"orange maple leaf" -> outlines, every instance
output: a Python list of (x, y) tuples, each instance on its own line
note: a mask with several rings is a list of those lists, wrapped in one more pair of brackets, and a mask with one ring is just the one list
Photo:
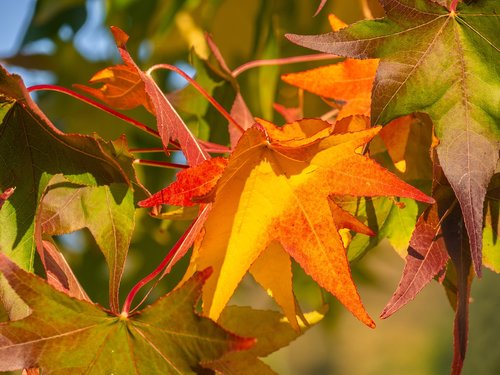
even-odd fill
[(151, 207), (164, 204), (190, 207), (201, 201), (200, 198), (210, 193), (214, 188), (224, 169), (227, 165), (228, 159), (220, 157), (216, 157), (207, 160), (196, 166), (180, 171), (177, 175), (176, 181), (167, 187), (154, 194), (150, 197), (139, 202), (139, 206), (144, 207)]
[[(345, 59), (343, 62), (301, 72), (282, 75), (282, 79), (287, 83), (323, 97), (342, 101), (346, 101), (337, 115), (337, 120), (353, 115), (363, 115), (370, 116), (371, 96), (371, 92), (375, 75), (378, 65), (378, 59), (361, 60), (349, 59)], [(329, 17), (329, 22), (334, 32), (348, 26), (334, 15), (332, 13)]]
[(370, 116), (371, 92), (378, 64), (378, 60), (361, 60), (347, 59), (342, 62), (297, 73), (292, 73), (281, 76), (283, 80), (288, 83), (320, 96), (346, 102), (342, 107), (337, 117), (339, 119), (356, 114)]
[[(365, 310), (352, 279), (344, 245), (338, 232), (339, 228), (348, 228), (368, 234), (373, 233), (355, 218), (337, 206), (329, 197), (335, 195), (370, 196), (392, 195), (411, 198), (426, 202), (434, 202), (431, 198), (402, 181), (369, 158), (355, 152), (359, 147), (365, 144), (379, 132), (380, 126), (358, 132), (336, 134), (330, 124), (317, 120), (306, 120), (286, 125), (280, 129), (264, 121), (245, 132), (230, 157), (229, 162), (215, 188), (215, 199), (205, 225), (205, 235), (196, 248), (187, 275), (197, 270), (211, 266), (215, 272), (203, 289), (204, 309), (212, 319), (216, 320), (244, 275), (253, 266), (272, 243), (279, 243), (289, 256), (293, 257), (316, 282), (334, 295), (361, 321), (373, 328), (374, 323)], [(282, 257), (279, 248), (274, 251), (274, 258), (279, 257), (283, 265), (287, 264), (287, 257)]]
[(99, 88), (95, 88), (79, 84), (74, 84), (73, 86), (95, 97), (114, 108), (124, 110), (132, 109), (142, 105), (150, 112), (154, 114), (155, 110), (146, 92), (144, 83), (137, 71), (134, 67), (122, 64), (106, 68), (96, 73), (88, 82), (93, 84), (100, 83), (103, 85)]
[(166, 153), (168, 144), (172, 140), (178, 141), (187, 160), (190, 165), (197, 165), (210, 158), (209, 154), (187, 126), (148, 72), (143, 72), (137, 65), (125, 47), (129, 37), (121, 28), (111, 26), (111, 31), (113, 35), (121, 57), (125, 64), (112, 67), (100, 71), (92, 78), (90, 82), (100, 82), (104, 85), (99, 89), (77, 85), (81, 89), (111, 105), (118, 108), (129, 109), (142, 104), (156, 117), (158, 131)]
[(406, 170), (406, 162), (405, 158), (409, 141), (410, 129), (412, 123), (416, 120), (414, 115), (408, 115), (396, 119), (385, 125), (380, 133), (380, 137), (381, 137), (393, 162), (398, 170), (404, 173)]

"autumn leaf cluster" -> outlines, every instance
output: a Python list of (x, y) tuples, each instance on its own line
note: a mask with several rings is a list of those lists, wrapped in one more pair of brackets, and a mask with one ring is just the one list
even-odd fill
[[(194, 80), (174, 66), (160, 63), (143, 72), (127, 49), (128, 35), (118, 27), (110, 27), (123, 63), (97, 71), (87, 84), (75, 84), (75, 91), (55, 86), (26, 88), (19, 76), (0, 70), (0, 297), (10, 320), (0, 324), (0, 371), (23, 369), (45, 373), (189, 373), (266, 374), (274, 371), (260, 359), (288, 344), (327, 314), (325, 305), (305, 313), (293, 285), (294, 263), (320, 287), (340, 301), (359, 321), (374, 329), (375, 323), (365, 309), (351, 273), (350, 262), (360, 258), (386, 238), (405, 261), (401, 281), (380, 316), (385, 319), (411, 301), (433, 278), (444, 285), (455, 313), (453, 373), (460, 374), (467, 349), (470, 290), (474, 277), (481, 277), (483, 265), (500, 272), (500, 248), (498, 244), (500, 116), (498, 9), (495, 0), (443, 4), (428, 0), (381, 0), (386, 17), (347, 25), (333, 15), (328, 16), (333, 32), (321, 35), (285, 35), (290, 42), (324, 53), (334, 63), (282, 75), (281, 80), (295, 89), (299, 99), (305, 95), (320, 96), (330, 110), (303, 118), (304, 108), (300, 100), (296, 109), (273, 103), (287, 123), (280, 125), (254, 116), (238, 83), (239, 69), (231, 70), (212, 38), (206, 34), (204, 42), (210, 56), (192, 55), (199, 66), (229, 84), (234, 93), (228, 106), (213, 99), (214, 86), (204, 85), (201, 68)], [(66, 134), (56, 127), (31, 98), (29, 93), (44, 88), (68, 94), (112, 114), (154, 137), (158, 147), (150, 150), (131, 150), (125, 136), (109, 142), (98, 135)], [(121, 304), (119, 292), (138, 213), (146, 211), (160, 221), (191, 221), (157, 268), (133, 287)], [(58, 247), (55, 237), (87, 228), (106, 260), (109, 273), (109, 306), (101, 307), (90, 299)], [(193, 88), (222, 115), (225, 123), (209, 124), (210, 128), (227, 126), (226, 143), (217, 143), (190, 127), (178, 107), (190, 106)], [(246, 274), (250, 274), (278, 305), (280, 313), (232, 305), (230, 301)], [(141, 310), (138, 294), (148, 283), (159, 282), (184, 258), (190, 258), (183, 277), (172, 291)], [(173, 183), (151, 194), (139, 176), (140, 164), (180, 168)], [(167, 95), (152, 75), (165, 68), (183, 75), (192, 86)], [(155, 129), (127, 116), (125, 112), (142, 106), (156, 122)], [(150, 161), (137, 157), (138, 152), (163, 152), (164, 161)], [(35, 257), (42, 262), (45, 280), (33, 274)], [(184, 155), (185, 166), (169, 160), (173, 153)]]

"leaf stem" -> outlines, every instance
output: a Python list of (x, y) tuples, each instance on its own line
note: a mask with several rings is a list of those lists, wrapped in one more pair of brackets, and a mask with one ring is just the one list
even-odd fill
[(308, 55), (299, 56), (271, 59), (257, 60), (251, 61), (240, 66), (233, 70), (232, 74), (235, 78), (244, 72), (250, 69), (263, 66), (278, 65), (284, 65), (304, 62), (317, 61), (329, 59), (334, 59), (339, 58), (339, 56), (330, 54), (310, 54)]
[(156, 153), (168, 151), (170, 152), (179, 151), (179, 149), (178, 148), (174, 148), (165, 150), (164, 148), (132, 148), (128, 150), (130, 151), (128, 152), (135, 153)]
[(234, 119), (209, 93), (187, 74), (185, 72), (173, 65), (167, 64), (156, 64), (149, 68), (146, 72), (146, 74), (151, 75), (152, 72), (159, 69), (164, 69), (172, 71), (180, 75), (185, 79), (201, 94), (218, 110), (220, 114), (224, 117), (238, 129), (243, 132), (245, 131)]
[(458, 0), (452, 0), (450, 4), (450, 11), (455, 13), (456, 12), (456, 8), (458, 4)]
[(28, 92), (43, 91), (54, 91), (66, 94), (99, 109), (112, 115), (122, 120), (131, 124), (141, 130), (157, 138), (161, 138), (159, 134), (156, 130), (150, 128), (146, 125), (115, 110), (107, 106), (87, 97), (76, 92), (70, 89), (55, 85), (36, 85), (28, 88)]
[(206, 152), (217, 153), (222, 154), (231, 152), (231, 150), (229, 147), (221, 145), (207, 141), (202, 140), (198, 140), (201, 145), (202, 145)]
[(180, 169), (184, 169), (189, 168), (189, 166), (182, 164), (181, 164), (151, 160), (141, 159), (136, 159), (132, 162), (135, 164), (138, 164), (157, 167), (166, 168)]
[[(168, 265), (172, 260), (176, 254), (179, 247), (183, 244), (185, 237), (187, 237), (192, 227), (196, 224), (197, 220), (194, 220), (189, 227), (179, 239), (174, 246), (168, 253), (162, 261), (152, 272), (137, 283), (131, 290), (127, 296), (124, 303), (122, 310), (122, 315), (128, 316), (130, 311), (131, 305), (133, 301), (139, 290), (151, 281), (161, 273)], [(134, 310), (137, 309), (138, 305)], [(141, 303), (145, 300), (143, 299)]]

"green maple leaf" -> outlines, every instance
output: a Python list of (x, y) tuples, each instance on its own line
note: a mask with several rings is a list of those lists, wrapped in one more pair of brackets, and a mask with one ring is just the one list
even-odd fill
[(140, 312), (127, 317), (106, 312), (97, 305), (76, 299), (54, 289), (40, 278), (21, 269), (4, 255), (0, 253), (0, 270), (14, 290), (31, 307), (31, 314), (24, 319), (0, 324), (0, 371), (9, 371), (25, 368), (41, 368), (44, 374), (192, 374), (202, 371), (199, 362), (215, 360), (229, 351), (247, 349), (254, 343), (254, 339), (242, 338), (226, 331), (212, 321), (196, 314), (193, 307), (199, 298), (202, 285), (210, 274), (209, 270), (198, 273), (180, 288), (162, 298)]
[[(35, 246), (33, 235), (35, 216), (39, 202), (46, 187), (52, 177), (57, 174), (63, 174), (68, 181), (74, 184), (89, 186), (102, 186), (117, 183), (130, 187), (135, 179), (132, 164), (132, 158), (124, 155), (120, 141), (117, 145), (92, 136), (64, 134), (54, 127), (31, 99), (19, 77), (0, 69), (0, 191), (15, 187), (15, 191), (3, 205), (0, 210), (0, 250), (11, 256), (21, 267), (32, 270)], [(118, 201), (121, 197), (112, 197)]]
[(110, 307), (115, 312), (119, 311), (119, 287), (134, 227), (134, 192), (124, 183), (99, 186), (85, 186), (69, 183), (62, 175), (56, 175), (50, 181), (40, 203), (35, 226), (39, 224), (41, 232), (46, 235), (59, 235), (76, 231), (86, 227), (90, 231), (106, 260), (109, 270), (109, 293)]
[(437, 149), (440, 163), (460, 203), (470, 241), (471, 251), (476, 273), (481, 275), (481, 261), (483, 206), (487, 187), (499, 160), (500, 130), (500, 82), (499, 78), (500, 44), (500, 25), (497, 0), (478, 0), (469, 5), (461, 3), (456, 10), (451, 10), (428, 0), (380, 0), (386, 12), (385, 19), (358, 22), (335, 33), (307, 36), (288, 35), (291, 41), (313, 49), (355, 58), (381, 58), (372, 93), (372, 124), (385, 124), (397, 117), (414, 112), (426, 112), (432, 118), (440, 144)]

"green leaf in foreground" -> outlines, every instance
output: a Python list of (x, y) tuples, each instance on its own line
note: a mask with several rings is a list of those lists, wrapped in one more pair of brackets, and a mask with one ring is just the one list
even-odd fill
[(476, 274), (481, 275), (483, 204), (488, 184), (494, 172), (499, 159), (500, 131), (500, 70), (500, 23), (497, 0), (478, 0), (470, 4), (460, 3), (456, 11), (450, 11), (440, 5), (427, 0), (380, 0), (387, 14), (384, 19), (359, 22), (335, 33), (308, 36), (288, 35), (291, 41), (313, 49), (355, 58), (381, 58), (372, 94), (372, 124), (385, 124), (397, 117), (414, 112), (426, 112), (433, 121), (440, 144), (437, 148), (440, 163), (460, 203), (469, 237), (472, 258)]
[(197, 274), (179, 289), (165, 296), (140, 312), (127, 317), (109, 314), (96, 305), (75, 299), (55, 290), (40, 278), (21, 269), (4, 255), (0, 253), (0, 270), (16, 292), (31, 308), (31, 314), (24, 319), (0, 324), (0, 371), (9, 371), (25, 368), (40, 367), (44, 374), (160, 374), (192, 374), (201, 369), (199, 362), (214, 360), (230, 351), (248, 349), (255, 340), (239, 337), (226, 331), (210, 320), (196, 314), (193, 307), (199, 298), (202, 285), (211, 272), (206, 270)]
[(130, 171), (123, 168), (125, 161), (114, 146), (97, 138), (81, 135), (67, 135), (55, 128), (30, 98), (19, 76), (11, 75), (1, 68), (0, 76), (0, 191), (15, 187), (15, 193), (5, 202), (0, 210), (0, 250), (13, 258), (22, 268), (32, 269), (35, 249), (33, 236), (35, 215), (39, 201), (46, 186), (52, 177), (57, 174), (63, 174), (70, 183), (89, 186), (101, 186), (116, 183), (130, 184)]

